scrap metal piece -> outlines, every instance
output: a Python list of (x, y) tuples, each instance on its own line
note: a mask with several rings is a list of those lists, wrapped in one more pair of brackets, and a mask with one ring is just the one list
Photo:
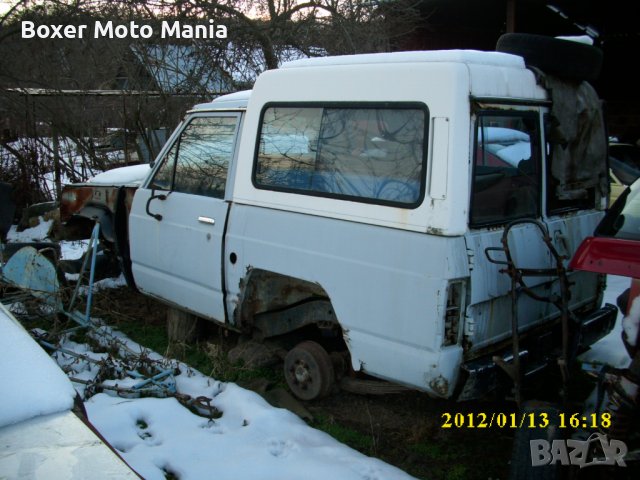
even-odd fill
[(41, 253), (30, 245), (21, 249), (12, 256), (2, 268), (1, 278), (13, 286), (23, 289), (29, 290), (32, 295), (41, 300), (47, 305), (57, 310), (62, 310), (62, 304), (59, 294), (60, 286), (55, 266)]

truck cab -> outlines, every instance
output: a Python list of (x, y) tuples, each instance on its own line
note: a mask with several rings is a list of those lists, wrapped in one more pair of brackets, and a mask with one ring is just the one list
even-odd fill
[[(486, 252), (501, 244), (518, 268), (558, 268), (570, 278), (571, 292), (566, 307), (576, 321), (574, 337), (595, 341), (612, 329), (616, 308), (600, 306), (604, 277), (588, 272), (565, 272), (562, 262), (572, 256), (579, 243), (595, 229), (606, 205), (606, 146), (588, 179), (568, 179), (561, 172), (550, 128), (554, 104), (537, 73), (528, 68), (521, 56), (497, 52), (436, 51), (360, 55), (299, 60), (260, 75), (252, 91), (233, 94), (192, 108), (164, 148), (149, 175), (135, 193), (129, 219), (129, 243), (133, 277), (139, 290), (196, 316), (261, 339), (297, 339), (284, 360), (286, 379), (295, 394), (306, 400), (326, 394), (342, 372), (363, 373), (445, 398), (474, 399), (494, 387), (501, 373), (495, 360), (522, 356), (523, 374), (536, 370), (558, 347), (561, 315), (556, 305), (534, 298), (560, 296), (563, 280), (555, 275), (541, 275), (526, 283), (533, 296), (514, 293), (514, 282)], [(337, 369), (338, 357), (346, 358), (346, 368)], [(513, 352), (514, 335), (522, 347)], [(592, 122), (603, 122), (596, 109)], [(605, 133), (592, 125), (594, 137)]]

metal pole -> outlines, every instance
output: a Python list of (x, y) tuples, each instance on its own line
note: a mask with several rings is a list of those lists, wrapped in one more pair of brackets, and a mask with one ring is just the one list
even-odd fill
[(88, 288), (87, 301), (85, 313), (85, 320), (87, 324), (90, 322), (90, 315), (92, 304), (93, 289), (95, 273), (95, 269), (98, 245), (99, 235), (99, 223), (96, 223), (94, 227), (91, 239), (92, 256), (91, 261), (90, 275)]

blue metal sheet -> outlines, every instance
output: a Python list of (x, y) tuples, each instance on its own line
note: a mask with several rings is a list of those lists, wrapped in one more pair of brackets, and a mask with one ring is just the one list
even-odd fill
[(45, 256), (40, 253), (33, 247), (28, 246), (21, 249), (12, 256), (2, 268), (2, 279), (17, 287), (29, 290), (36, 297), (42, 300), (47, 304), (59, 310), (63, 309), (59, 294), (60, 287), (55, 266)]

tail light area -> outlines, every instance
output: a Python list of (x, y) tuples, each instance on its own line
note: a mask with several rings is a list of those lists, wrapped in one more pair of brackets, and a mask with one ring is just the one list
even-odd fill
[(447, 289), (446, 305), (445, 312), (445, 325), (443, 341), (443, 346), (450, 346), (458, 344), (461, 338), (461, 332), (463, 324), (466, 304), (467, 282), (464, 280), (454, 280), (449, 282)]

